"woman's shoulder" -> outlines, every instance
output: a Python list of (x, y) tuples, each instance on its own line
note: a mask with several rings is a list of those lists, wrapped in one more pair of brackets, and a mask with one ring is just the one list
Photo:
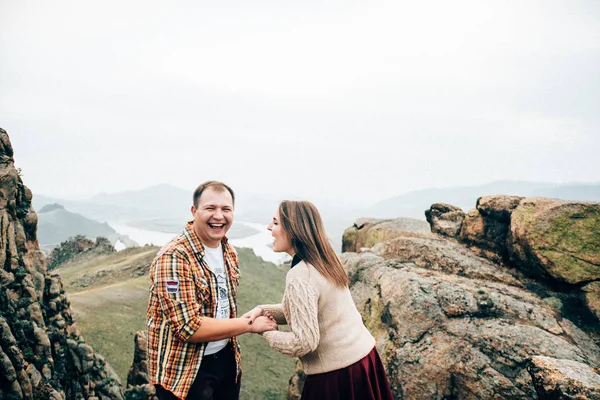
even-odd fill
[(297, 280), (313, 285), (317, 285), (322, 284), (325, 279), (313, 265), (305, 261), (301, 261), (293, 267), (287, 274), (286, 281), (289, 282), (293, 280)]

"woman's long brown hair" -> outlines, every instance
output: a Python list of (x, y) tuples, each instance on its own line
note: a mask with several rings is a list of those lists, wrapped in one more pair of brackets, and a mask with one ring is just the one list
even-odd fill
[(279, 211), (282, 227), (289, 236), (293, 250), (304, 261), (314, 266), (314, 268), (337, 287), (343, 288), (348, 286), (349, 280), (341, 262), (330, 244), (325, 232), (324, 226), (320, 215), (316, 207), (310, 201), (293, 201), (285, 200), (280, 203)]

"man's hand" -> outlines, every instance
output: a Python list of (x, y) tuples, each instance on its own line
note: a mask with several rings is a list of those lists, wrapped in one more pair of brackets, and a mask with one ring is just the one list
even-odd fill
[(243, 315), (242, 314), (242, 318), (247, 318), (248, 320), (248, 324), (253, 324), (256, 318), (263, 315), (263, 311), (261, 307), (256, 307)]
[(262, 333), (266, 331), (271, 331), (278, 330), (277, 323), (273, 320), (265, 316), (259, 316), (255, 318), (250, 329), (251, 333)]

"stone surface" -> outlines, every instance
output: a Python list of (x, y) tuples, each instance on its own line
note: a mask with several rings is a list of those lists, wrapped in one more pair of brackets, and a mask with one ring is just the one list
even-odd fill
[(476, 203), (476, 209), (484, 216), (496, 221), (507, 224), (510, 222), (512, 212), (519, 204), (523, 197), (515, 196), (481, 196)]
[(600, 282), (596, 281), (589, 284), (585, 285), (582, 289), (584, 293), (585, 302), (590, 311), (595, 315), (598, 320), (600, 320)]
[(460, 232), (461, 226), (465, 217), (465, 213), (460, 208), (444, 203), (435, 203), (429, 208), (431, 209), (425, 211), (426, 220), (427, 220), (431, 227), (431, 232), (451, 237), (455, 237)]
[(362, 248), (369, 248), (377, 243), (391, 239), (399, 236), (404, 235), (408, 232), (429, 233), (429, 226), (423, 221), (410, 218), (400, 218), (396, 219), (358, 219), (353, 226), (349, 228), (344, 232), (342, 240), (342, 252), (354, 252), (358, 251)]
[(69, 303), (64, 293), (59, 276), (49, 276), (46, 271), (46, 260), (40, 249), (36, 238), (37, 217), (31, 206), (32, 194), (24, 185), (18, 172), (14, 166), (13, 150), (6, 132), (0, 128), (0, 287), (0, 371), (0, 399), (76, 399), (96, 397), (100, 399), (123, 399), (120, 382), (112, 369), (105, 361), (94, 362), (96, 355), (91, 347), (86, 345), (75, 325)]
[(537, 393), (540, 399), (570, 399), (577, 400), (600, 399), (600, 375), (593, 369), (589, 366), (572, 360), (564, 359), (558, 359), (540, 356), (535, 356), (527, 368), (531, 376)]
[(511, 258), (515, 264), (532, 276), (568, 284), (578, 284), (600, 279), (600, 203), (563, 201), (558, 199), (536, 198), (529, 198), (521, 201), (518, 207), (512, 212), (508, 246)]
[[(566, 278), (556, 278), (548, 272), (535, 273), (523, 263), (539, 262), (539, 271), (552, 271), (558, 261), (536, 258), (536, 251), (561, 251), (585, 260), (592, 271), (600, 252), (596, 247), (600, 242), (593, 242), (600, 232), (600, 225), (595, 223), (595, 204), (587, 204), (506, 196), (486, 196), (479, 199), (476, 208), (466, 215), (457, 232), (456, 208), (437, 204), (428, 218), (440, 234), (408, 233), (398, 232), (397, 237), (387, 238), (372, 246), (357, 245), (358, 235), (348, 236), (347, 247), (358, 251), (343, 253), (341, 257), (351, 281), (351, 293), (365, 324), (376, 339), (396, 399), (507, 399), (594, 398), (592, 374), (579, 381), (550, 380), (549, 368), (535, 371), (531, 359), (542, 357), (558, 360), (564, 374), (564, 368), (596, 374), (600, 365), (600, 323), (585, 312), (585, 304), (594, 312), (598, 298), (599, 282), (578, 281), (581, 286), (555, 284), (566, 282)], [(296, 371), (288, 395), (291, 400), (301, 392), (301, 371)], [(536, 218), (526, 219), (522, 213), (528, 213)], [(513, 263), (518, 252), (524, 256)], [(524, 251), (525, 242), (531, 245)]]

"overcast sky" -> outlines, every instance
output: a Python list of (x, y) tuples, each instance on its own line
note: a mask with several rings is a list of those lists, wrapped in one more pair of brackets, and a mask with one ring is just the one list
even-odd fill
[(134, 190), (166, 182), (190, 190), (206, 179), (222, 179), (239, 191), (316, 198), (343, 199), (347, 202), (370, 203), (415, 189), (479, 184), (501, 179), (555, 182), (600, 182), (600, 1), (348, 1), (120, 1), (5, 1), (0, 2), (0, 126), (8, 131), (27, 186), (39, 194), (79, 198), (102, 192)]

